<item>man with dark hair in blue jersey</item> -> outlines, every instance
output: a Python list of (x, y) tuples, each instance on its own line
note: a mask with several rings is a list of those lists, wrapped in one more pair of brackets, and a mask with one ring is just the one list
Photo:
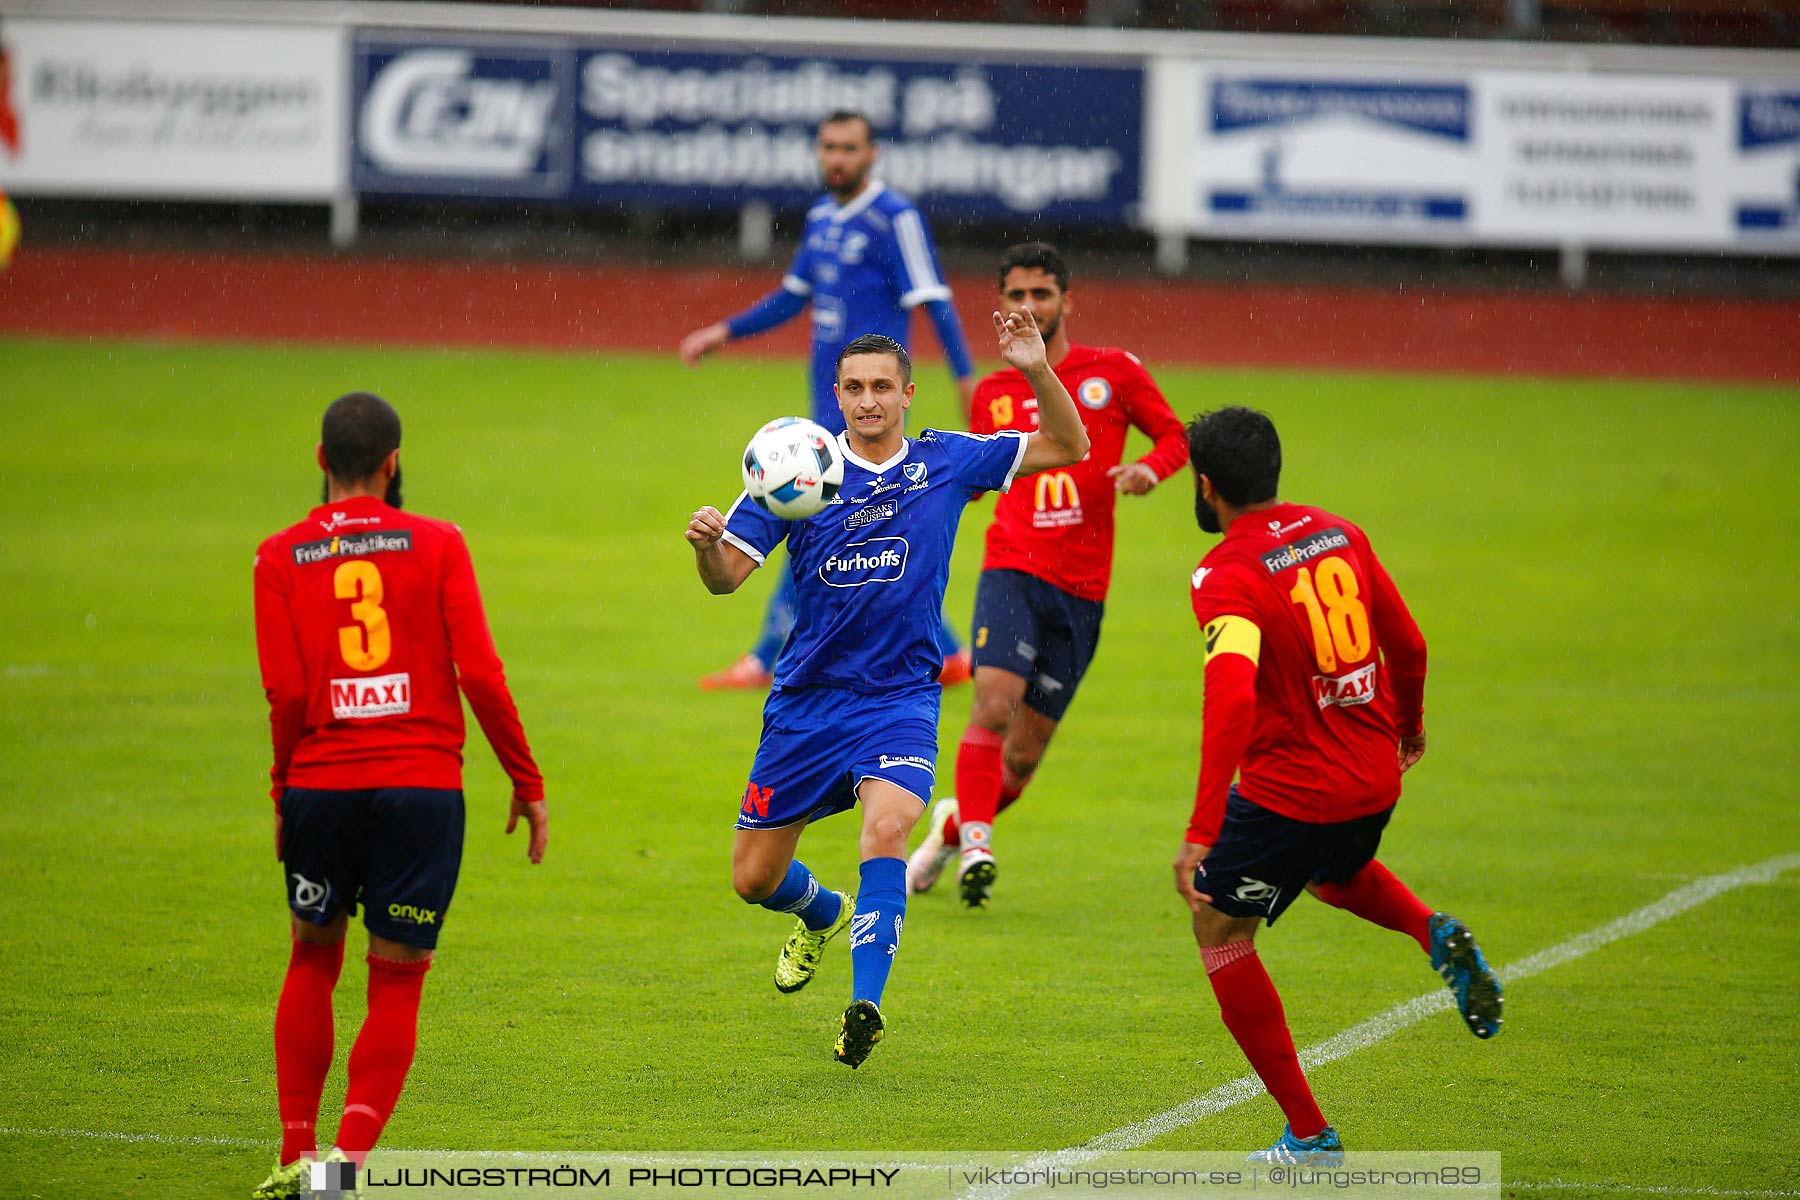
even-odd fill
[[(833, 391), (839, 352), (857, 334), (877, 333), (907, 346), (912, 308), (923, 307), (931, 319), (958, 386), (958, 423), (966, 419), (976, 376), (925, 222), (914, 204), (870, 176), (877, 154), (872, 124), (858, 112), (838, 111), (825, 118), (818, 128), (817, 153), (827, 192), (808, 212), (802, 242), (781, 286), (743, 313), (693, 332), (681, 341), (680, 354), (690, 366), (731, 340), (758, 335), (797, 316), (811, 302), (813, 322), (811, 361), (812, 419), (835, 433), (845, 429)], [(783, 572), (771, 597), (760, 638), (748, 655), (699, 681), (704, 689), (765, 688), (794, 621), (795, 592), (790, 574)], [(940, 620), (941, 684), (965, 683), (971, 676), (968, 656), (951, 625)]]
[[(914, 395), (909, 355), (897, 341), (881, 334), (854, 338), (840, 353), (835, 391), (847, 431), (838, 437), (847, 468), (838, 497), (819, 515), (787, 523), (739, 495), (728, 516), (709, 506), (696, 511), (686, 531), (703, 583), (715, 594), (734, 592), (785, 538), (799, 597), (797, 622), (765, 705), (763, 731), (740, 810), (733, 853), (733, 886), (742, 900), (799, 917), (775, 964), (776, 987), (791, 993), (811, 980), (828, 939), (849, 928), (854, 1000), (844, 1013), (834, 1056), (854, 1068), (863, 1062), (884, 1031), (879, 1004), (899, 940), (906, 903), (905, 858), (908, 834), (928, 803), (934, 786), (939, 704), (937, 632), (956, 532), (964, 506), (979, 492), (1006, 490), (1015, 475), (1075, 463), (1090, 445), (1074, 401), (1048, 365), (1043, 339), (1029, 311), (993, 315), (1001, 357), (1031, 380), (1041, 404), (1041, 428), (984, 435), (930, 430), (908, 440), (902, 422)], [(863, 809), (858, 896), (825, 890), (794, 854), (806, 824), (860, 804)]]

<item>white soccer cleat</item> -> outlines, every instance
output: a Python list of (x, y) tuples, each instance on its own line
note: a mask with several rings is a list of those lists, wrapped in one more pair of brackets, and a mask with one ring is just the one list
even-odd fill
[(997, 871), (993, 855), (985, 849), (970, 849), (962, 854), (958, 881), (962, 902), (966, 908), (985, 908), (988, 904)]
[(924, 893), (934, 885), (951, 859), (957, 855), (958, 847), (946, 844), (944, 830), (949, 820), (957, 815), (958, 807), (955, 796), (938, 801), (932, 808), (927, 836), (909, 857), (906, 864), (907, 892), (914, 894)]

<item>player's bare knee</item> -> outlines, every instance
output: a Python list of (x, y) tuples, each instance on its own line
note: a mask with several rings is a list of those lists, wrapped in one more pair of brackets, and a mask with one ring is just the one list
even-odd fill
[(907, 840), (913, 823), (896, 815), (885, 814), (866, 821), (860, 840), (861, 855), (864, 860), (880, 857), (905, 857)]
[(340, 911), (331, 921), (324, 925), (315, 924), (295, 917), (291, 919), (292, 937), (297, 941), (309, 944), (332, 945), (342, 941), (346, 935), (348, 924), (348, 912)]
[(1241, 918), (1233, 917), (1209, 905), (1203, 905), (1193, 916), (1193, 929), (1197, 944), (1202, 950), (1220, 947), (1231, 942), (1253, 940), (1259, 921), (1255, 918)]
[(745, 862), (733, 864), (732, 881), (734, 891), (747, 904), (757, 904), (766, 899), (776, 891), (786, 873), (786, 864), (782, 864), (779, 871), (772, 869), (766, 864)]
[(1005, 735), (1018, 707), (1017, 698), (1001, 694), (977, 691), (971, 710), (971, 724), (997, 734)]
[(370, 941), (370, 953), (376, 958), (394, 961), (410, 962), (430, 959), (434, 952), (431, 948), (418, 947), (371, 934)]
[(1003, 752), (1003, 767), (1021, 781), (1029, 779), (1040, 766), (1043, 758), (1045, 747), (1041, 746), (1015, 748), (1009, 745)]

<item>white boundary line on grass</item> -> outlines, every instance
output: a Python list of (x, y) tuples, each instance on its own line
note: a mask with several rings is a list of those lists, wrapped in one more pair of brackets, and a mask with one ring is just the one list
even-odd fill
[[(1789, 854), (1698, 880), (1612, 922), (1574, 937), (1497, 971), (1503, 980), (1512, 983), (1580, 958), (1621, 939), (1637, 934), (1738, 887), (1767, 882), (1800, 866), (1800, 854)], [(1253, 1072), (1148, 1118), (1106, 1132), (1080, 1145), (1034, 1157), (1019, 1169), (1068, 1169), (1108, 1154), (1138, 1148), (1165, 1135), (1265, 1094), (1261, 1081)], [(1299, 1052), (1301, 1064), (1308, 1072), (1373, 1046), (1430, 1015), (1454, 1007), (1451, 993), (1441, 988), (1402, 1003)], [(998, 1200), (1017, 1189), (985, 1188), (964, 1193), (973, 1200)]]
[[(1770, 881), (1800, 866), (1800, 854), (1789, 854), (1698, 880), (1608, 924), (1573, 937), (1497, 972), (1504, 981), (1514, 982), (1580, 958), (1624, 938), (1640, 933), (1734, 889)], [(1264, 1094), (1260, 1080), (1252, 1073), (1151, 1117), (1102, 1134), (1079, 1146), (1038, 1156), (1023, 1166), (1034, 1168), (1070, 1168), (1106, 1154), (1129, 1150)], [(1436, 990), (1404, 1002), (1299, 1052), (1300, 1063), (1310, 1071), (1370, 1047), (1438, 1011), (1453, 1007), (1448, 991)], [(266, 1148), (267, 1141), (224, 1137), (0, 1126), (0, 1136), (84, 1139), (186, 1146), (215, 1146), (239, 1149)], [(1641, 1195), (1747, 1197), (1757, 1200), (1783, 1200), (1800, 1196), (1800, 1191), (1731, 1189), (1705, 1185), (1697, 1187), (1603, 1184), (1553, 1181), (1506, 1181), (1503, 1187), (1546, 1192), (1592, 1189)], [(971, 1196), (1004, 1196), (1012, 1188), (970, 1192)]]
[(0, 1136), (17, 1136), (47, 1138), (103, 1140), (137, 1144), (142, 1143), (181, 1146), (217, 1146), (238, 1149), (268, 1148), (270, 1141), (195, 1135), (170, 1135), (56, 1128), (27, 1128), (0, 1126)]
[(1739, 1189), (1705, 1185), (1694, 1186), (1598, 1184), (1559, 1180), (1517, 1182), (1506, 1179), (1501, 1185), (1502, 1191), (1519, 1190), (1552, 1192), (1569, 1191), (1593, 1191), (1614, 1194), (1644, 1195), (1674, 1197), (1742, 1197), (1751, 1200), (1781, 1200), (1800, 1196), (1800, 1191)]

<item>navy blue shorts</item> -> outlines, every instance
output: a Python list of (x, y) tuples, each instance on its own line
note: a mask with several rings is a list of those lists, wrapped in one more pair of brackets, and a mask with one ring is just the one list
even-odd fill
[(1344, 883), (1374, 859), (1393, 807), (1349, 821), (1319, 824), (1301, 821), (1268, 810), (1240, 796), (1235, 785), (1230, 790), (1225, 818), (1217, 841), (1194, 874), (1195, 889), (1213, 897), (1211, 906), (1231, 917), (1263, 917), (1271, 926), (1309, 883)]
[(829, 816), (855, 806), (861, 781), (872, 777), (891, 782), (929, 804), (934, 786), (941, 689), (934, 683), (877, 696), (828, 686), (773, 691), (765, 705), (764, 726), (737, 822), (738, 829), (775, 828)]
[(1066, 713), (1098, 646), (1104, 602), (1086, 600), (1024, 572), (1007, 569), (988, 569), (980, 574), (973, 618), (972, 658), (974, 667), (995, 667), (1027, 680), (1024, 704), (1058, 722)]
[(354, 917), (359, 900), (364, 907), (364, 922), (371, 934), (417, 948), (434, 949), (457, 882), (464, 834), (464, 794), (459, 790), (391, 788), (359, 790), (288, 789), (282, 799), (282, 852), (290, 910), (296, 918), (323, 927), (344, 910)]

